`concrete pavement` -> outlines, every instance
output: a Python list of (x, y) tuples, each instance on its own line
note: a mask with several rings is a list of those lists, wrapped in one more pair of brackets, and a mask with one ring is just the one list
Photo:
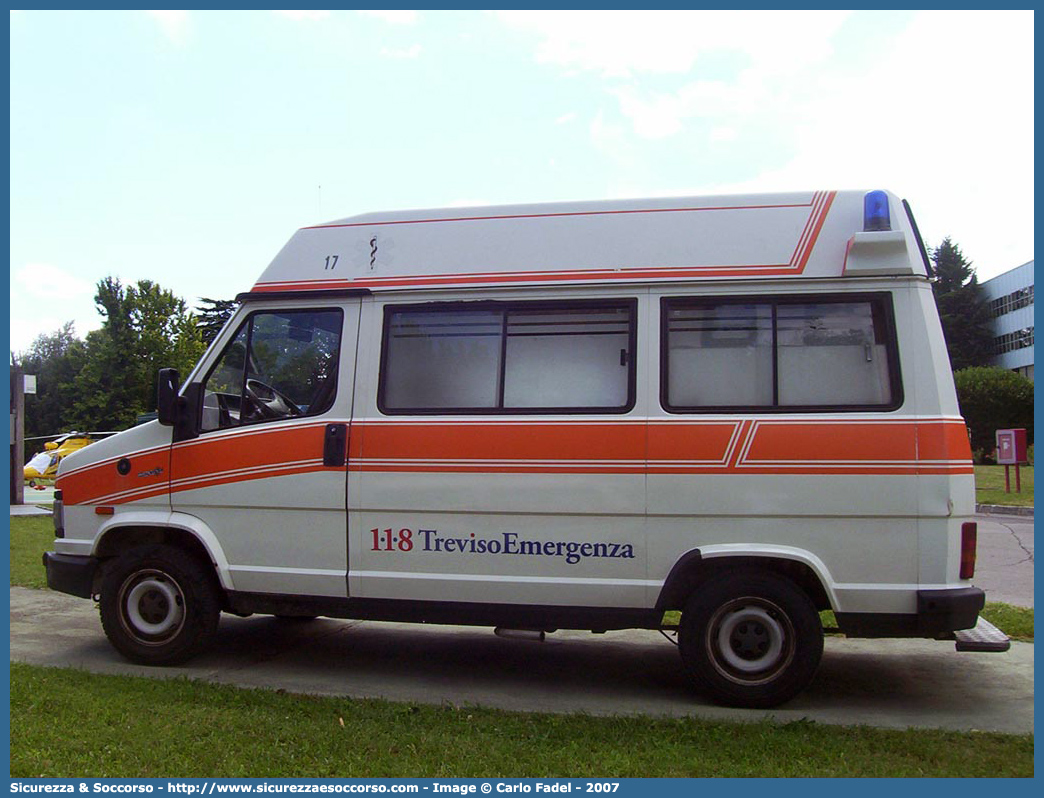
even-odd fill
[(978, 530), (977, 539), (977, 560), (975, 577), (972, 582), (985, 590), (987, 601), (999, 601), (1026, 607), (1034, 607), (1034, 528), (1032, 516), (977, 515)]
[(953, 642), (910, 640), (850, 640), (828, 637), (821, 667), (811, 689), (783, 707), (768, 711), (728, 709), (711, 705), (689, 687), (676, 648), (656, 632), (631, 630), (598, 635), (566, 631), (551, 634), (543, 642), (495, 637), (491, 629), (328, 620), (300, 623), (260, 616), (246, 619), (223, 616), (213, 650), (178, 668), (154, 668), (129, 664), (107, 644), (93, 602), (52, 592), (11, 587), (11, 659), (41, 665), (77, 668), (100, 673), (137, 675), (158, 678), (185, 677), (248, 687), (263, 687), (300, 693), (438, 704), (477, 705), (523, 711), (582, 712), (594, 715), (686, 716), (749, 721), (769, 717), (781, 722), (809, 719), (820, 723), (1023, 732), (1033, 732), (1033, 644), (1016, 643), (1004, 654), (956, 654)]
[(51, 508), (54, 498), (54, 485), (42, 486), (38, 489), (27, 485), (24, 489), (24, 505), (10, 505), (10, 515), (14, 517), (18, 516), (51, 515)]

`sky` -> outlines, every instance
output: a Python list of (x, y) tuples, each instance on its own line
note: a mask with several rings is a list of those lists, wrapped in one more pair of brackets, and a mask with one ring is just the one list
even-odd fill
[(239, 11), (10, 12), (11, 251), (10, 348), (18, 353), (71, 320), (79, 337), (102, 324), (93, 302), (95, 283), (109, 275), (128, 283), (150, 278), (195, 306), (201, 296), (226, 300), (247, 289), (298, 227), (372, 211), (453, 206), (794, 190), (886, 188), (909, 200), (929, 248), (950, 235), (984, 280), (1033, 259), (1034, 161), (1033, 11), (482, 12), (481, 11)]

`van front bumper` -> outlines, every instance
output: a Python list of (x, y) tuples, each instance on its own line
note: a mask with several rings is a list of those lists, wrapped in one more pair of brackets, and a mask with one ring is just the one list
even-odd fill
[(52, 552), (45, 552), (43, 556), (43, 564), (45, 568), (48, 588), (83, 598), (91, 598), (94, 593), (93, 586), (99, 563), (96, 557), (59, 554)]
[(842, 632), (851, 637), (918, 637), (931, 638), (945, 636), (955, 631), (975, 627), (979, 614), (985, 603), (985, 593), (975, 586), (949, 589), (917, 591), (917, 614), (853, 613), (836, 613), (838, 625)]

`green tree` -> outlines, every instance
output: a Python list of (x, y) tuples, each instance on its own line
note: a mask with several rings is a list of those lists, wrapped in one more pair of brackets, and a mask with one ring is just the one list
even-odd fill
[[(53, 333), (38, 336), (28, 350), (15, 358), (25, 373), (37, 375), (37, 394), (25, 396), (25, 434), (27, 438), (54, 435), (71, 431), (68, 417), (77, 395), (75, 381), (84, 364), (86, 352), (83, 341), (76, 337), (71, 320)], [(34, 453), (43, 448), (43, 441), (35, 441), (27, 445), (28, 453)]]
[(965, 258), (959, 247), (948, 237), (932, 251), (931, 258), (935, 265), (933, 284), (933, 291), (940, 316), (947, 346), (951, 367), (955, 371), (965, 368), (986, 365), (991, 355), (993, 340), (988, 303), (972, 267), (972, 263)]
[(196, 324), (201, 334), (202, 340), (206, 347), (210, 345), (235, 311), (239, 304), (233, 300), (217, 300), (201, 297), (196, 308), (197, 318)]
[(1033, 420), (1034, 386), (1033, 382), (1014, 372), (998, 367), (972, 367), (956, 371), (954, 377), (960, 408), (971, 433), (971, 444), (977, 460), (992, 453), (995, 447), (995, 433), (997, 429), (1026, 428), (1029, 443), (1033, 442)]
[(156, 372), (162, 366), (172, 366), (186, 374), (202, 354), (204, 346), (195, 318), (182, 299), (149, 280), (142, 280), (125, 288), (117, 278), (107, 277), (98, 283), (95, 301), (103, 320), (102, 328), (87, 335), (85, 362), (77, 380), (77, 398), (71, 414), (74, 423), (93, 430), (113, 430), (131, 426), (138, 415), (156, 409)]

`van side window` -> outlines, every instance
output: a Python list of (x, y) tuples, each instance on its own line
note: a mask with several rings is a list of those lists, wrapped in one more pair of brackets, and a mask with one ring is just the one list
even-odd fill
[(902, 399), (890, 298), (881, 294), (814, 297), (672, 298), (663, 299), (662, 401), (665, 409), (677, 412), (762, 411), (791, 411), (837, 409), (895, 409)]
[(317, 415), (329, 409), (334, 399), (343, 314), (340, 310), (259, 311), (246, 319), (221, 355), (205, 381), (201, 425), (201, 430), (206, 431), (291, 417)]
[(634, 404), (636, 301), (618, 302), (449, 303), (438, 305), (394, 306), (386, 307), (378, 404), (384, 413), (490, 413), (627, 412)]

